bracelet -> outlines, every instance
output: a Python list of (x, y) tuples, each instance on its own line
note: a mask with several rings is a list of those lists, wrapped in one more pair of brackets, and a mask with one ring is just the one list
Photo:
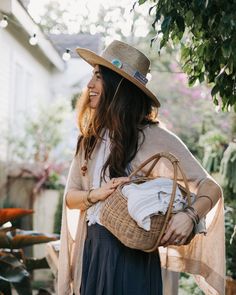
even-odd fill
[(188, 211), (193, 213), (194, 217), (196, 218), (197, 224), (199, 223), (200, 219), (200, 218), (195, 208), (191, 206), (187, 206), (185, 209), (185, 210), (189, 210)]
[(93, 201), (89, 200), (89, 196), (91, 192), (93, 189), (90, 189), (86, 195), (84, 195), (83, 200), (82, 200), (85, 206), (88, 208), (95, 204), (95, 202), (91, 202)]
[(88, 202), (93, 205), (96, 203), (97, 203), (97, 201), (93, 202), (92, 202), (90, 198), (90, 193), (95, 189), (91, 189), (88, 191), (87, 198)]
[(198, 224), (200, 220), (199, 216), (197, 212), (194, 207), (188, 206), (183, 210), (183, 211), (187, 213), (188, 213), (189, 217), (190, 215), (193, 220), (195, 224)]
[(198, 196), (197, 199), (202, 198), (207, 198), (209, 200), (211, 205), (210, 206), (210, 211), (213, 207), (213, 203), (212, 199), (208, 196), (204, 195), (200, 196)]

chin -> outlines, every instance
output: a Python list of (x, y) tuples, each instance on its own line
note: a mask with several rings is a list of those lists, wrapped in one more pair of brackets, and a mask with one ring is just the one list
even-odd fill
[(93, 109), (97, 108), (96, 107), (96, 104), (90, 104), (90, 108)]

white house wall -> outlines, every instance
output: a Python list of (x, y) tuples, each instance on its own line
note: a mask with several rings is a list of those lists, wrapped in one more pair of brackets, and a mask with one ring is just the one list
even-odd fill
[(24, 112), (33, 113), (39, 101), (44, 104), (49, 102), (53, 99), (51, 85), (52, 65), (41, 57), (40, 53), (37, 48), (30, 45), (19, 35), (20, 29), (18, 32), (8, 28), (0, 30), (0, 135), (0, 160), (3, 160), (7, 158), (7, 147), (3, 136), (8, 132), (10, 127), (16, 130), (21, 128), (23, 114)]

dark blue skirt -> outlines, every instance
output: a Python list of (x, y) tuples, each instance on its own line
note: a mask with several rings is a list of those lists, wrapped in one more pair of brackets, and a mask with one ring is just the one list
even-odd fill
[(95, 224), (88, 227), (84, 250), (81, 289), (81, 295), (162, 295), (162, 283), (160, 261), (158, 252), (152, 253), (148, 253), (141, 251), (128, 248), (125, 246), (104, 227), (97, 224)]

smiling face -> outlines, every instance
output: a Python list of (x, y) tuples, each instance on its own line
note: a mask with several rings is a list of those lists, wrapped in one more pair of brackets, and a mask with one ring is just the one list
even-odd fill
[(103, 88), (103, 83), (101, 74), (98, 65), (96, 65), (93, 71), (93, 73), (92, 77), (87, 86), (88, 88), (89, 97), (90, 107), (94, 109), (97, 107), (98, 103), (99, 103)]

